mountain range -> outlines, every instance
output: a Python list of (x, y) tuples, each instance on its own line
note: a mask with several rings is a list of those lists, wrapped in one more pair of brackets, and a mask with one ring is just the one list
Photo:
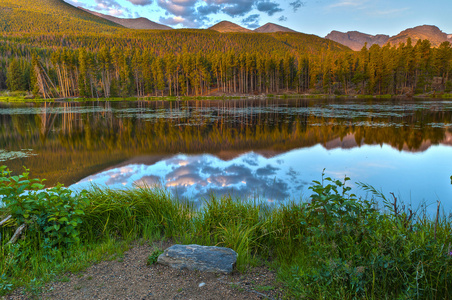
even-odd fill
[[(153, 29), (173, 31), (171, 27), (154, 22), (145, 18), (127, 19), (119, 18), (75, 7), (61, 0), (0, 0), (0, 32), (46, 32), (51, 33), (71, 31), (76, 32), (97, 33), (116, 32), (125, 28), (134, 29)], [(355, 50), (359, 50), (367, 43), (368, 48), (375, 43), (381, 46), (386, 44), (397, 45), (411, 38), (413, 44), (422, 39), (428, 39), (435, 48), (445, 41), (452, 41), (452, 34), (447, 34), (435, 26), (425, 25), (407, 29), (392, 37), (384, 34), (376, 35), (367, 34), (356, 31), (345, 32), (333, 31), (324, 38), (316, 36), (299, 33), (289, 28), (272, 23), (268, 23), (254, 30), (248, 29), (228, 21), (222, 21), (208, 29), (222, 33), (234, 32), (239, 33), (265, 33), (279, 41), (285, 43), (289, 40), (291, 45), (296, 45), (297, 50), (305, 49), (311, 47), (308, 43), (313, 43), (317, 46), (328, 47), (328, 41), (334, 41)]]
[[(420, 40), (428, 39), (434, 47), (438, 47), (443, 42), (448, 41), (452, 42), (452, 34), (446, 34), (437, 27), (429, 25), (423, 25), (407, 29), (392, 37), (384, 34), (372, 35), (356, 31), (343, 32), (337, 31), (333, 31), (326, 36), (325, 39), (331, 40), (346, 46), (353, 50), (358, 51), (365, 45), (369, 48), (375, 44), (383, 46), (389, 43), (391, 45), (397, 45), (401, 43), (406, 43), (407, 39), (411, 38), (413, 44)], [(295, 33), (296, 31), (280, 25), (272, 23), (268, 23), (254, 30), (248, 29), (229, 21), (222, 21), (207, 29), (223, 33), (229, 33), (233, 32), (244, 33), (252, 33), (250, 32), (263, 33), (290, 32)], [(121, 25), (127, 28), (138, 29), (172, 29), (170, 27), (153, 22), (145, 18), (131, 19), (123, 19), (101, 14), (81, 8), (83, 10)]]
[(452, 36), (450, 33), (449, 35), (440, 30), (438, 27), (429, 25), (423, 25), (407, 29), (394, 36), (379, 34), (381, 35), (371, 35), (355, 31), (344, 32), (333, 31), (324, 38), (335, 41), (349, 47), (353, 50), (358, 51), (367, 43), (367, 47), (370, 47), (375, 44), (382, 46), (389, 43), (391, 45), (398, 45), (401, 43), (406, 43), (409, 37), (414, 45), (419, 40), (429, 40), (434, 47), (438, 47), (442, 43), (446, 41), (452, 42)]

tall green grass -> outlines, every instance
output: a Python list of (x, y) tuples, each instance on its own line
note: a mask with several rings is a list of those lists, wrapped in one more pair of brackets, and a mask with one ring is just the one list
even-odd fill
[[(43, 282), (55, 279), (57, 275), (67, 271), (79, 271), (94, 261), (108, 258), (117, 251), (125, 251), (130, 243), (137, 240), (170, 239), (175, 243), (227, 246), (238, 252), (238, 269), (245, 272), (249, 266), (267, 263), (277, 269), (281, 282), (285, 285), (288, 298), (316, 299), (446, 299), (452, 297), (452, 276), (451, 221), (444, 216), (435, 217), (417, 216), (403, 209), (393, 200), (384, 199), (385, 210), (378, 210), (374, 201), (361, 199), (352, 194), (345, 182), (323, 177), (321, 182), (316, 180), (311, 187), (312, 194), (309, 200), (303, 203), (289, 203), (270, 210), (265, 204), (226, 197), (220, 198), (213, 196), (199, 209), (178, 201), (164, 190), (147, 188), (139, 188), (122, 191), (105, 189), (94, 187), (83, 194), (87, 200), (80, 217), (82, 222), (78, 227), (80, 242), (76, 244), (53, 246), (46, 242), (46, 233), (31, 235), (27, 231), (15, 245), (5, 244), (18, 224), (10, 223), (0, 229), (2, 236), (0, 256), (0, 292), (4, 294), (16, 287), (24, 285), (30, 288), (37, 285), (36, 280)], [(377, 196), (385, 196), (368, 186), (361, 185)], [(9, 213), (6, 207), (1, 209), (4, 216)]]

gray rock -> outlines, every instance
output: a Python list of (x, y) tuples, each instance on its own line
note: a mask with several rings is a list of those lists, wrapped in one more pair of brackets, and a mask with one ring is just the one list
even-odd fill
[(220, 247), (213, 247), (194, 245), (175, 245), (166, 249), (158, 258), (158, 263), (180, 269), (197, 270), (205, 272), (228, 274), (232, 272), (237, 260), (237, 253), (231, 249)]

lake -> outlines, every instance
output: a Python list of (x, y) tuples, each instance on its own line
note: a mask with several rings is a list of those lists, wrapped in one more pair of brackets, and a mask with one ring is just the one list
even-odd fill
[(351, 178), (350, 184), (357, 195), (366, 196), (357, 186), (356, 182), (364, 182), (380, 190), (389, 197), (391, 193), (415, 209), (425, 204), (429, 212), (436, 211), (436, 201), (440, 200), (446, 212), (452, 211), (452, 101), (429, 99), (243, 99), (239, 100), (183, 101), (92, 102), (86, 103), (64, 102), (29, 104), (0, 104), (0, 162), (15, 172), (21, 172), (24, 166), (30, 169), (32, 177), (47, 178), (46, 185), (51, 186), (59, 182), (75, 190), (86, 188), (93, 184), (115, 188), (129, 188), (147, 185), (167, 188), (178, 197), (198, 204), (213, 194), (255, 199), (275, 205), (288, 200), (308, 199), (312, 180), (321, 180), (323, 168), (326, 176), (341, 180), (346, 175)]

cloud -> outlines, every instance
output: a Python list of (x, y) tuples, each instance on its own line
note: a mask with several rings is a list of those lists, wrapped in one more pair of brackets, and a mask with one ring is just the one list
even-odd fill
[(394, 9), (386, 10), (376, 10), (368, 12), (368, 15), (377, 16), (387, 16), (397, 14), (410, 10), (410, 8), (405, 7), (407, 8)]
[(297, 12), (299, 8), (304, 7), (306, 4), (306, 2), (302, 2), (301, 0), (297, 0), (288, 4), (291, 6), (292, 6), (294, 12)]
[(183, 17), (177, 16), (173, 16), (175, 17), (161, 17), (159, 18), (159, 22), (166, 25), (173, 26), (182, 25), (183, 27), (192, 28), (197, 28), (201, 27), (204, 23), (205, 19), (200, 20)]
[(269, 16), (273, 16), (275, 13), (283, 11), (284, 10), (279, 7), (280, 5), (277, 3), (276, 3), (269, 1), (261, 1), (263, 2), (258, 2), (256, 5), (257, 10), (268, 14)]
[(278, 20), (278, 21), (283, 22), (287, 21), (289, 19), (287, 17), (283, 16), (281, 16)]
[(336, 3), (330, 5), (329, 8), (361, 8), (369, 1), (367, 0), (341, 0)]
[(260, 27), (259, 23), (260, 17), (260, 15), (258, 14), (253, 14), (244, 19), (242, 19), (241, 23), (249, 28), (253, 28), (252, 29)]
[(177, 16), (182, 17), (186, 17), (194, 15), (195, 11), (194, 5), (196, 4), (197, 0), (158, 0), (158, 5), (162, 8), (168, 13)]
[[(184, 24), (183, 25), (191, 24), (191, 27), (200, 27), (211, 21), (209, 16), (222, 13), (234, 18), (237, 17), (243, 17), (254, 10), (268, 14), (269, 16), (273, 16), (275, 13), (283, 11), (279, 3), (273, 0), (157, 0), (157, 3), (165, 12), (166, 17), (161, 17), (160, 22), (170, 25)], [(241, 21), (251, 28), (257, 26), (256, 18), (253, 20), (251, 16), (248, 16)], [(145, 0), (132, 0), (136, 2)]]
[(208, 6), (216, 6), (220, 8), (220, 12), (224, 13), (232, 17), (241, 16), (243, 16), (252, 10), (254, 3), (257, 0), (204, 0), (204, 1), (207, 5)]
[(109, 9), (108, 12), (109, 15), (114, 16), (122, 16), (124, 15), (124, 11), (122, 10), (117, 9), (113, 8), (114, 9)]
[[(122, 16), (131, 16), (133, 12), (129, 9), (124, 7), (114, 0), (95, 0), (95, 5), (88, 5), (77, 0), (65, 0), (69, 3), (76, 6), (81, 6), (88, 9), (96, 11), (113, 16), (119, 17)], [(132, 0), (138, 2), (153, 1), (151, 0)]]
[(152, 4), (152, 0), (126, 0), (129, 2), (135, 5), (144, 6)]

